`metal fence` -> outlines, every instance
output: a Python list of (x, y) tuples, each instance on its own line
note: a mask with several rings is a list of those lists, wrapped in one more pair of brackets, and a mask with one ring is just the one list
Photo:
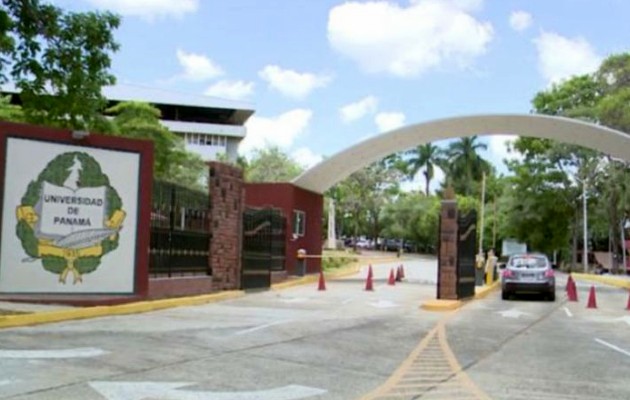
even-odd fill
[(286, 223), (286, 219), (280, 210), (272, 209), (259, 209), (247, 208), (243, 214), (242, 282), (242, 289), (249, 289), (266, 288), (270, 286), (271, 278), (271, 271), (285, 271)]
[(156, 276), (211, 275), (212, 271), (209, 257), (210, 223), (209, 219), (210, 197), (207, 192), (196, 191), (171, 183), (160, 181), (154, 181), (152, 199), (149, 274)]

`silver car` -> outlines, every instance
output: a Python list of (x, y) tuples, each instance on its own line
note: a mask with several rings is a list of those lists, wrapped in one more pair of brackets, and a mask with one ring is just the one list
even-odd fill
[(502, 273), (501, 281), (502, 283), (502, 299), (505, 300), (509, 299), (511, 295), (519, 293), (536, 293), (541, 294), (551, 301), (555, 301), (555, 275), (550, 262), (544, 254), (517, 254), (510, 257)]

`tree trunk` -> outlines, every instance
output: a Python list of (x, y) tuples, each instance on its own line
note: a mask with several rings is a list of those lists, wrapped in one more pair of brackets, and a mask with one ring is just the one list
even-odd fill
[(424, 173), (425, 177), (425, 193), (427, 197), (429, 196), (430, 186), (430, 178), (428, 172), (425, 171)]

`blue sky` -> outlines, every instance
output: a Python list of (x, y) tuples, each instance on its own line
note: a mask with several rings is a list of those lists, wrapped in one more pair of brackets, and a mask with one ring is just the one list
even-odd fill
[[(113, 70), (119, 81), (252, 102), (257, 112), (248, 123), (249, 134), (242, 147), (244, 153), (269, 143), (279, 146), (305, 164), (316, 162), (319, 157), (333, 154), (365, 137), (399, 126), (449, 116), (480, 113), (529, 113), (531, 99), (536, 92), (571, 75), (593, 71), (602, 59), (611, 53), (628, 51), (630, 2), (625, 0), (386, 0), (378, 1), (296, 0), (56, 0), (55, 4), (74, 9), (109, 9), (123, 15), (122, 26), (116, 35), (122, 48), (114, 57)], [(485, 156), (500, 165), (505, 153), (505, 136), (486, 140), (491, 148)]]

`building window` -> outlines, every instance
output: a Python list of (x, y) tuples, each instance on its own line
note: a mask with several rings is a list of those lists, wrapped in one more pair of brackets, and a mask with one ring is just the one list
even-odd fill
[(305, 229), (306, 215), (304, 211), (294, 210), (293, 213), (293, 235), (298, 237), (305, 236)]

